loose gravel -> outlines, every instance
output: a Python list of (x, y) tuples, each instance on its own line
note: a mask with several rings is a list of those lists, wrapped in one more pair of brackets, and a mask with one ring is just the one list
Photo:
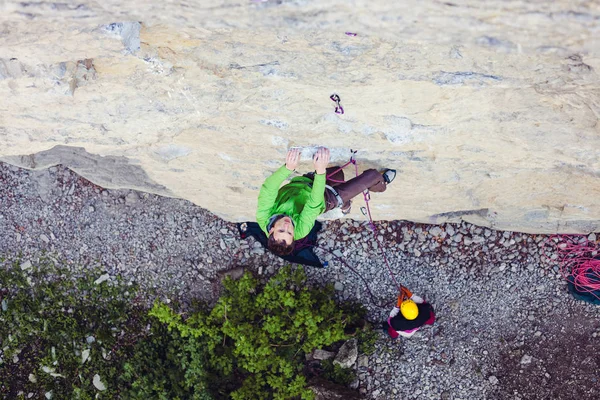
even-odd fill
[[(433, 327), (426, 327), (409, 339), (392, 340), (381, 330), (374, 355), (360, 355), (355, 367), (358, 378), (352, 385), (368, 399), (600, 399), (600, 308), (575, 300), (568, 294), (549, 246), (545, 246), (548, 236), (497, 231), (464, 223), (435, 226), (401, 221), (377, 222), (377, 238), (364, 222), (345, 220), (325, 222), (317, 251), (330, 264), (324, 269), (307, 268), (310, 280), (316, 284), (333, 283), (339, 299), (359, 301), (369, 309), (368, 319), (377, 323), (387, 316), (389, 309), (377, 305), (395, 301), (396, 290), (378, 247), (382, 244), (396, 279), (433, 304), (439, 319)], [(212, 301), (218, 296), (220, 277), (227, 271), (241, 268), (268, 276), (285, 263), (268, 253), (253, 239), (239, 241), (235, 224), (224, 221), (187, 201), (128, 190), (107, 190), (99, 187), (61, 166), (39, 171), (30, 171), (0, 163), (0, 254), (10, 262), (33, 263), (40, 257), (51, 255), (75, 270), (80, 266), (101, 268), (111, 276), (119, 275), (166, 301), (196, 298)], [(360, 273), (376, 298), (372, 299), (363, 282), (338, 259), (343, 259)]]

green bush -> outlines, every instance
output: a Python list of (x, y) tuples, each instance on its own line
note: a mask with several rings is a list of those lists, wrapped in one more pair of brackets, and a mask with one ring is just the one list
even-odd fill
[(28, 398), (29, 393), (33, 393), (32, 398), (77, 399), (208, 399), (204, 387), (196, 383), (202, 379), (202, 369), (194, 356), (200, 352), (197, 343), (182, 339), (175, 333), (168, 332), (164, 325), (148, 315), (148, 308), (137, 300), (137, 288), (117, 280), (113, 283), (107, 281), (94, 283), (103, 271), (92, 270), (75, 279), (68, 278), (72, 274), (49, 259), (22, 271), (18, 263), (0, 265), (0, 398)]
[[(55, 265), (49, 258), (23, 271), (16, 262), (12, 266), (6, 265), (0, 269), (2, 308), (0, 315), (0, 383), (0, 393), (8, 398), (15, 398), (33, 393), (33, 398), (42, 398), (46, 395), (55, 398), (79, 398), (83, 399), (100, 398), (113, 398), (119, 394), (119, 388), (109, 383), (116, 381), (121, 371), (119, 364), (132, 348), (132, 343), (143, 333), (143, 325), (147, 318), (145, 309), (135, 301), (136, 288), (126, 286), (119, 282), (113, 285), (108, 282), (93, 283), (102, 272), (96, 271), (73, 281), (66, 269)], [(100, 390), (94, 386), (94, 377), (98, 386), (105, 385), (106, 389)]]
[(356, 335), (358, 343), (358, 350), (359, 354), (363, 354), (370, 355), (374, 353), (376, 349), (375, 344), (379, 336), (378, 332), (370, 323), (366, 323), (364, 327), (359, 330)]
[(204, 352), (200, 343), (192, 337), (182, 338), (177, 331), (168, 332), (167, 327), (163, 324), (153, 319), (150, 333), (147, 338), (136, 345), (132, 357), (125, 362), (124, 371), (120, 379), (120, 384), (125, 387), (123, 398), (130, 399), (191, 400), (207, 400), (211, 398), (207, 393), (204, 384), (206, 378), (204, 370)]
[(323, 377), (326, 379), (338, 384), (346, 386), (353, 382), (356, 378), (355, 374), (351, 369), (342, 367), (340, 365), (336, 364), (330, 359), (324, 360), (321, 363), (323, 370)]
[(313, 398), (313, 392), (306, 387), (306, 380), (302, 373), (305, 354), (316, 348), (322, 348), (345, 338), (344, 329), (347, 321), (342, 310), (333, 300), (333, 289), (329, 287), (322, 289), (314, 289), (307, 286), (304, 271), (300, 268), (294, 270), (290, 267), (284, 267), (266, 285), (262, 285), (247, 272), (238, 282), (227, 278), (224, 283), (224, 293), (209, 313), (198, 312), (184, 319), (168, 306), (156, 303), (150, 314), (156, 317), (184, 337), (193, 337), (204, 344), (207, 354), (206, 365), (214, 381), (208, 384), (214, 397), (221, 398), (229, 396), (234, 399), (287, 399), (295, 397), (306, 399)]
[[(177, 305), (169, 306), (157, 303), (149, 310), (135, 286), (129, 286), (118, 279), (96, 281), (104, 273), (99, 270), (82, 271), (78, 277), (48, 258), (23, 269), (18, 263), (0, 262), (0, 398), (31, 398), (76, 399), (127, 399), (202, 400), (231, 398), (236, 399), (265, 399), (314, 398), (313, 392), (308, 389), (304, 369), (305, 354), (317, 348), (325, 348), (352, 335), (362, 343), (370, 343), (366, 327), (357, 323), (364, 315), (364, 309), (356, 306), (338, 306), (333, 299), (333, 287), (320, 289), (308, 287), (303, 269), (283, 268), (265, 284), (247, 274), (237, 281), (225, 279), (223, 294), (212, 309), (195, 308), (181, 314)], [(330, 379), (346, 383), (348, 372), (331, 368)]]
[(375, 350), (375, 344), (379, 335), (378, 334), (378, 330), (373, 327), (371, 323), (367, 322), (364, 318), (367, 313), (367, 309), (361, 304), (355, 301), (349, 301), (341, 304), (340, 307), (349, 322), (346, 328), (346, 333), (356, 338), (358, 342), (358, 350), (359, 354), (364, 354), (371, 355)]

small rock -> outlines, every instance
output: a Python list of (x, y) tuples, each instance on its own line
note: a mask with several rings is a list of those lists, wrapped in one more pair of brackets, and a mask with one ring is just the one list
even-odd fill
[(492, 375), (488, 378), (488, 379), (491, 384), (493, 385), (497, 385), (499, 382), (498, 378), (496, 376)]
[(109, 280), (110, 276), (109, 274), (104, 274), (99, 277), (99, 278), (94, 281), (94, 284), (98, 285), (108, 280)]
[(21, 269), (22, 270), (26, 270), (32, 267), (31, 261), (27, 260), (20, 265)]
[(90, 355), (90, 349), (86, 349), (84, 350), (83, 350), (81, 355), (82, 359), (81, 363), (83, 364), (89, 359)]
[(439, 236), (442, 231), (440, 227), (436, 226), (432, 227), (434, 228), (429, 229), (429, 234), (431, 234), (433, 236)]
[(49, 243), (50, 239), (45, 234), (41, 234), (40, 237), (41, 240), (46, 243)]
[(222, 276), (224, 277), (228, 276), (232, 278), (234, 280), (236, 280), (242, 277), (244, 273), (245, 272), (244, 267), (238, 267), (222, 272)]
[(326, 360), (334, 357), (335, 353), (327, 351), (320, 349), (315, 349), (312, 355), (313, 359), (320, 360)]
[(526, 365), (531, 363), (533, 359), (532, 356), (528, 355), (524, 355), (521, 360), (520, 362), (522, 365)]
[(125, 204), (130, 206), (135, 204), (138, 202), (139, 198), (139, 197), (135, 192), (131, 192), (125, 196)]
[(90, 213), (93, 213), (95, 210), (96, 209), (92, 206), (89, 206), (88, 209)]
[(594, 242), (596, 241), (596, 234), (594, 233), (592, 233), (588, 235), (588, 240)]
[(343, 291), (344, 287), (344, 286), (341, 282), (337, 281), (336, 281), (334, 285), (334, 289), (337, 291)]
[(359, 356), (358, 359), (358, 367), (363, 367), (367, 368), (368, 366), (369, 357), (368, 356), (363, 354), (364, 355)]
[(106, 386), (101, 380), (100, 376), (97, 373), (93, 378), (93, 384), (99, 391), (103, 391), (106, 390)]
[(457, 243), (461, 241), (463, 237), (464, 236), (460, 233), (456, 234), (453, 238), (454, 242), (458, 242)]

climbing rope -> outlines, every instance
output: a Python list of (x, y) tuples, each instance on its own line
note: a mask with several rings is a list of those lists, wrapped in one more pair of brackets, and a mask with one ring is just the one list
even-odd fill
[(597, 241), (589, 241), (585, 235), (552, 235), (547, 240), (545, 245), (550, 245), (555, 251), (558, 256), (556, 260), (559, 264), (559, 269), (560, 273), (564, 279), (572, 282), (578, 292), (585, 293), (589, 293), (600, 300), (598, 293), (600, 293), (600, 248)]
[[(399, 284), (394, 275), (384, 250), (383, 245), (377, 234), (377, 229), (373, 221), (369, 205), (370, 197), (369, 189), (362, 191), (366, 206), (361, 208), (363, 215), (367, 216), (369, 220), (369, 227), (372, 231), (376, 240), (388, 270), (399, 291), (402, 292), (402, 285)], [(337, 183), (344, 183), (345, 181), (334, 180), (331, 177), (348, 165), (353, 164), (355, 168), (355, 176), (359, 177), (358, 164), (355, 158), (356, 151), (351, 150), (351, 156), (349, 161), (341, 167), (327, 175), (326, 180)], [(361, 276), (362, 280), (366, 282)]]

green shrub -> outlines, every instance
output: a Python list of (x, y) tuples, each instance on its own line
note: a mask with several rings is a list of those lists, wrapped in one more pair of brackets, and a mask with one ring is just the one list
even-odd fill
[(248, 273), (236, 282), (228, 278), (224, 282), (224, 293), (209, 313), (198, 312), (184, 319), (168, 306), (156, 303), (150, 314), (177, 331), (183, 337), (192, 337), (203, 343), (207, 353), (206, 365), (213, 381), (208, 383), (214, 397), (223, 398), (230, 396), (234, 399), (286, 399), (296, 397), (307, 399), (313, 398), (313, 393), (306, 386), (306, 380), (302, 373), (305, 353), (327, 346), (345, 338), (344, 329), (346, 322), (343, 312), (333, 300), (333, 288), (315, 289), (308, 287), (303, 269), (299, 268), (283, 267), (266, 285), (262, 285)]
[(130, 399), (193, 400), (205, 400), (210, 399), (205, 389), (204, 382), (206, 378), (204, 370), (204, 353), (200, 343), (192, 337), (182, 338), (177, 331), (168, 332), (167, 327), (163, 324), (153, 319), (151, 323), (151, 331), (145, 340), (138, 342), (134, 349), (133, 356), (124, 363), (124, 371), (120, 379), (120, 384), (125, 387), (123, 398)]
[[(96, 281), (104, 273), (99, 270), (82, 271), (75, 278), (70, 271), (48, 258), (24, 269), (18, 264), (0, 263), (0, 398), (42, 398), (50, 396), (54, 399), (121, 399), (208, 400), (212, 398), (265, 399), (314, 398), (303, 373), (305, 354), (317, 348), (324, 348), (349, 337), (349, 327), (361, 343), (370, 343), (363, 323), (359, 329), (357, 323), (364, 315), (364, 309), (356, 306), (338, 306), (333, 299), (333, 287), (309, 288), (303, 270), (286, 267), (264, 284), (247, 273), (238, 281), (225, 279), (223, 295), (211, 310), (195, 308), (183, 316), (177, 307), (156, 303), (150, 311), (141, 300), (137, 287), (125, 285), (120, 279)], [(347, 383), (346, 372), (333, 367), (329, 376), (339, 383)]]
[(367, 322), (364, 318), (367, 313), (367, 309), (361, 304), (355, 301), (349, 301), (341, 304), (340, 307), (343, 311), (348, 321), (346, 329), (346, 333), (356, 338), (358, 342), (358, 349), (359, 353), (370, 355), (375, 351), (375, 344), (379, 335), (378, 334), (378, 330), (373, 327), (371, 323)]
[(375, 344), (379, 336), (378, 331), (374, 329), (370, 323), (366, 323), (364, 327), (358, 330), (356, 336), (358, 343), (358, 350), (359, 354), (364, 354), (369, 355), (373, 354), (376, 349)]
[[(0, 398), (27, 398), (30, 392), (37, 399), (50, 396), (55, 399), (209, 399), (202, 384), (203, 370), (197, 355), (203, 352), (195, 341), (182, 339), (176, 332), (168, 332), (164, 325), (148, 315), (148, 308), (137, 300), (137, 287), (124, 285), (120, 280), (94, 283), (103, 272), (96, 270), (87, 271), (75, 279), (67, 278), (72, 274), (48, 258), (23, 271), (18, 264), (0, 266)], [(93, 383), (97, 374), (96, 386), (105, 385), (105, 390), (99, 390)]]
[[(98, 270), (72, 281), (67, 270), (54, 264), (50, 259), (46, 259), (23, 271), (17, 263), (3, 266), (0, 270), (2, 309), (0, 313), (0, 393), (8, 398), (15, 398), (33, 393), (33, 398), (43, 398), (49, 392), (53, 398), (113, 398), (118, 395), (119, 389), (110, 383), (116, 381), (121, 371), (120, 361), (132, 349), (132, 343), (143, 333), (143, 325), (147, 318), (145, 309), (135, 301), (136, 288), (126, 286), (119, 282), (113, 285), (108, 282), (93, 283), (102, 274)], [(107, 388), (99, 391), (93, 384), (94, 377)]]
[(351, 369), (342, 367), (340, 365), (333, 363), (333, 360), (330, 359), (321, 361), (321, 365), (323, 369), (323, 377), (326, 379), (336, 383), (342, 385), (346, 386), (353, 382), (356, 378), (355, 374)]

